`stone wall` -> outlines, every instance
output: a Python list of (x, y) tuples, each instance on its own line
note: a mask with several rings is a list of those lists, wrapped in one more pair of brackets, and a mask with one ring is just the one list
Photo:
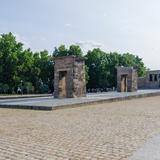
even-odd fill
[[(137, 91), (137, 74), (136, 70), (131, 67), (117, 67), (117, 91), (120, 92), (132, 92)], [(123, 79), (124, 76), (125, 78), (124, 82), (122, 81)], [(124, 85), (125, 87), (122, 86)], [(122, 89), (125, 88), (124, 90)]]
[(139, 77), (138, 80), (138, 89), (145, 89), (146, 87), (146, 77)]
[[(85, 62), (83, 58), (78, 58), (74, 56), (68, 56), (64, 57), (57, 57), (55, 60), (55, 64), (54, 83), (54, 97), (57, 98), (66, 98), (81, 97), (86, 95), (86, 91), (85, 72)], [(62, 77), (63, 81), (63, 83), (60, 83), (61, 80), (59, 79), (61, 78), (60, 74), (64, 72), (65, 74), (66, 72), (65, 77)], [(62, 95), (61, 93), (62, 91), (60, 90), (66, 90)], [(65, 86), (64, 84), (65, 82)]]
[(160, 87), (160, 70), (151, 70), (153, 71), (148, 71), (145, 77), (142, 77), (138, 79), (138, 88), (141, 89), (159, 89)]
[(85, 73), (85, 62), (80, 59), (76, 59), (74, 62), (74, 68), (73, 72), (74, 70), (73, 83), (73, 97), (77, 97), (86, 96), (86, 88)]

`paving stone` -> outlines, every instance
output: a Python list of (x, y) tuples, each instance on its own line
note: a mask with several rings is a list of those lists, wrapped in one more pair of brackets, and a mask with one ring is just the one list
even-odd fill
[(150, 139), (156, 135), (160, 134), (160, 97), (154, 97), (111, 103), (107, 103), (83, 107), (60, 110), (56, 110), (52, 112), (46, 111), (20, 110), (0, 109), (0, 160), (57, 160), (85, 160), (89, 159), (91, 160), (95, 159), (99, 160), (128, 160), (142, 148), (148, 141)]

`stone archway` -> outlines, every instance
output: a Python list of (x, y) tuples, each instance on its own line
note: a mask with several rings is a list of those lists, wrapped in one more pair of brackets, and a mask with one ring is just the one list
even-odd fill
[(117, 91), (120, 92), (133, 92), (137, 91), (137, 72), (134, 68), (133, 70), (133, 67), (117, 67)]
[(57, 57), (55, 60), (55, 64), (54, 69), (55, 69), (54, 76), (54, 97), (57, 98), (66, 98), (81, 97), (86, 96), (86, 91), (85, 72), (85, 63), (84, 58), (77, 57), (73, 56), (65, 56), (61, 57)]

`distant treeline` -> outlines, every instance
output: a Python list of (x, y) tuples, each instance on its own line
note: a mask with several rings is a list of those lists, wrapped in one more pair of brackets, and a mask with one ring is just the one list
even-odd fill
[(0, 38), (0, 93), (16, 93), (18, 88), (22, 88), (24, 93), (50, 93), (54, 91), (53, 85), (54, 81), (54, 61), (55, 57), (60, 56), (74, 55), (82, 57), (85, 57), (86, 61), (86, 72), (87, 88), (110, 88), (116, 86), (116, 66), (131, 66), (138, 70), (138, 76), (142, 76), (146, 73), (146, 68), (141, 58), (130, 53), (120, 54), (116, 52), (111, 53), (107, 53), (98, 48), (91, 50), (93, 51), (88, 51), (85, 56), (80, 47), (76, 45), (72, 45), (67, 49), (64, 44), (54, 49), (53, 53), (50, 53), (46, 50), (34, 53), (29, 49), (24, 49), (23, 44), (19, 42), (17, 42), (15, 36), (11, 33), (7, 34), (2, 34)]

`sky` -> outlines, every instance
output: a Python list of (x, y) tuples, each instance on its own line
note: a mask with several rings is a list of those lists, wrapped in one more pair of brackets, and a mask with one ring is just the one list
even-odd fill
[(74, 44), (80, 45), (84, 52), (90, 49), (96, 48), (100, 48), (107, 52), (114, 52), (124, 53), (128, 52), (137, 55), (142, 58), (147, 67), (151, 69), (160, 69), (160, 0), (86, 0), (0, 0), (0, 34), (11, 32), (16, 36), (17, 40), (23, 42), (26, 48), (31, 48), (34, 52), (46, 49), (52, 54), (54, 47), (64, 44), (67, 46)]

